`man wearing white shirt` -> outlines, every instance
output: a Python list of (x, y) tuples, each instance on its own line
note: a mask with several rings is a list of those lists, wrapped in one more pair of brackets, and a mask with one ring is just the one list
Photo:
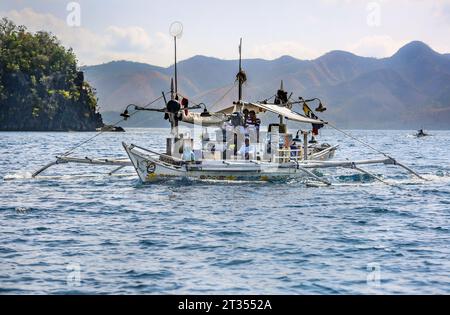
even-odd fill
[(241, 156), (245, 158), (245, 160), (250, 160), (251, 157), (253, 159), (255, 154), (255, 150), (254, 146), (250, 145), (250, 141), (249, 138), (245, 138), (245, 143), (243, 144), (238, 152), (239, 156)]

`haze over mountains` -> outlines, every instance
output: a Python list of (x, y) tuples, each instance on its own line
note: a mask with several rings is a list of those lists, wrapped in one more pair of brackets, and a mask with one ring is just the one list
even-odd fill
[[(287, 56), (272, 60), (253, 59), (243, 60), (243, 66), (248, 78), (244, 91), (244, 99), (251, 101), (262, 100), (272, 96), (280, 86), (280, 80), (284, 81), (285, 91), (294, 92), (295, 97), (302, 96), (306, 98), (319, 97), (329, 109), (321, 117), (346, 128), (377, 129), (450, 129), (450, 54), (439, 54), (423, 43), (418, 41), (407, 44), (391, 57), (382, 59), (362, 57), (343, 51), (333, 51), (313, 60), (300, 60)], [(118, 61), (100, 65), (85, 67), (84, 71), (87, 79), (97, 90), (100, 108), (106, 122), (114, 122), (120, 119), (119, 114), (129, 103), (143, 105), (156, 98), (169, 89), (170, 79), (173, 75), (173, 67), (165, 68), (144, 64), (125, 61)], [(236, 60), (224, 60), (201, 56), (196, 56), (179, 63), (179, 91), (195, 102), (203, 102), (212, 110), (230, 105), (237, 98), (237, 88), (220, 100), (233, 84), (238, 65)], [(160, 118), (161, 114), (148, 113), (134, 116), (125, 126), (161, 127), (169, 124)], [(157, 107), (162, 107), (161, 102)]]

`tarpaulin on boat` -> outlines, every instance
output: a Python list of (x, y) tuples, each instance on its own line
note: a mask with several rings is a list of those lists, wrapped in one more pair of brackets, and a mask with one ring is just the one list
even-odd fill
[[(250, 103), (245, 103), (245, 106), (243, 105), (242, 104), (243, 108), (247, 109), (250, 111), (255, 111), (256, 113), (257, 114), (266, 112), (266, 110)], [(239, 106), (233, 105), (228, 107), (227, 107), (217, 111), (217, 113), (221, 113), (223, 114), (230, 115), (237, 110), (238, 110)]]
[[(286, 107), (273, 104), (252, 103), (248, 103), (248, 105), (249, 105), (261, 108), (265, 111), (267, 111), (278, 114), (290, 120), (291, 120), (303, 123), (320, 124), (326, 124), (326, 122), (316, 119), (309, 118), (297, 113)], [(247, 104), (246, 102), (244, 106), (246, 106)]]
[(219, 113), (212, 113), (210, 114), (211, 116), (204, 117), (199, 113), (190, 112), (186, 115), (183, 110), (182, 119), (183, 122), (197, 125), (208, 126), (219, 126), (223, 124), (224, 122), (228, 120), (228, 118), (226, 115)]

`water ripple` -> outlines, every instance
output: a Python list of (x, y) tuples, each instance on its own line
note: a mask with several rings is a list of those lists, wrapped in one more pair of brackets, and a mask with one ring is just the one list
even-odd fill
[[(387, 179), (398, 187), (384, 185), (364, 176), (330, 170), (323, 171), (321, 175), (330, 177), (338, 184), (331, 187), (309, 188), (300, 180), (259, 183), (184, 180), (170, 180), (151, 185), (142, 185), (134, 175), (122, 177), (105, 177), (110, 168), (97, 168), (98, 173), (94, 176), (89, 172), (93, 168), (61, 165), (48, 172), (48, 179), (30, 180), (32, 170), (48, 162), (47, 158), (91, 135), (83, 133), (0, 133), (0, 177), (8, 179), (0, 182), (0, 294), (187, 294), (362, 294), (445, 294), (449, 294), (450, 252), (450, 132), (433, 132), (434, 137), (421, 142), (402, 131), (356, 131), (376, 147), (390, 150), (391, 154), (424, 174), (432, 181), (426, 183), (410, 178), (402, 171), (392, 167), (373, 167), (372, 171)], [(124, 157), (121, 141), (151, 146), (162, 147), (167, 130), (149, 130), (135, 129), (123, 134), (106, 134), (93, 145), (83, 148), (82, 156), (110, 155)], [(326, 141), (342, 144), (336, 158), (352, 157), (356, 159), (376, 157), (353, 141), (342, 142), (338, 135), (326, 129), (321, 136)], [(378, 285), (368, 281), (374, 268), (379, 271), (380, 281)]]

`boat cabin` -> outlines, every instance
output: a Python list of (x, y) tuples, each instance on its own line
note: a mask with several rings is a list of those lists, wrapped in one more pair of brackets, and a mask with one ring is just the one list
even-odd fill
[[(241, 106), (234, 106), (213, 114), (220, 120), (212, 124), (210, 119), (206, 120), (197, 115), (194, 119), (186, 119), (190, 114), (183, 114), (182, 121), (194, 124), (193, 133), (179, 133), (178, 128), (172, 129), (172, 137), (167, 138), (166, 155), (178, 159), (189, 162), (199, 162), (207, 160), (221, 161), (230, 161), (234, 160), (245, 161), (259, 161), (279, 163), (287, 163), (310, 159), (330, 158), (330, 154), (334, 154), (334, 150), (327, 150), (332, 146), (325, 144), (309, 143), (308, 136), (310, 132), (299, 130), (295, 135), (288, 130), (285, 120), (288, 116), (293, 120), (310, 123), (319, 122), (299, 114), (280, 104), (241, 103)], [(266, 128), (262, 127), (258, 115), (268, 112), (278, 113), (281, 120), (277, 123), (272, 123)], [(249, 116), (251, 112), (253, 117)]]

